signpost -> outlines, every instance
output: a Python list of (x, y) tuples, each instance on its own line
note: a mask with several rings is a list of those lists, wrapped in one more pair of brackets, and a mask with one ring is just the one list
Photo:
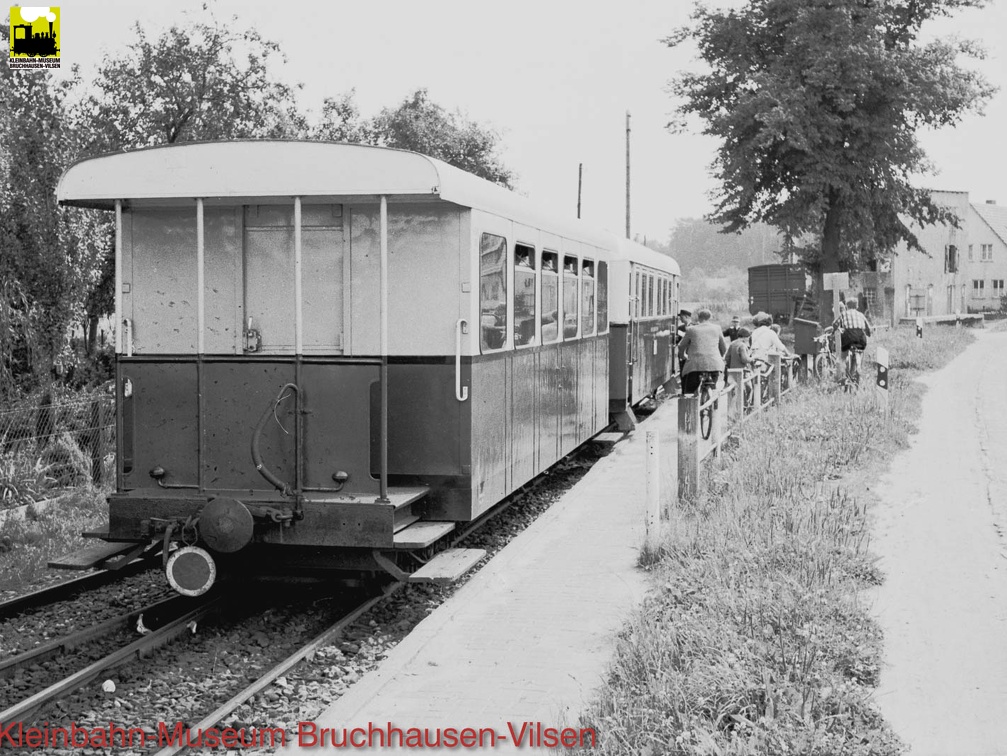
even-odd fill
[(888, 415), (889, 378), (888, 374), (889, 370), (889, 353), (887, 349), (883, 347), (878, 347), (876, 359), (877, 367), (877, 375), (876, 382), (878, 394), (881, 398), (886, 416)]

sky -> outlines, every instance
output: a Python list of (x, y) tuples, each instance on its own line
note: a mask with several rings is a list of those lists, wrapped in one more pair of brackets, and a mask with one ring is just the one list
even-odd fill
[[(508, 0), (507, 4), (465, 0), (387, 0), (367, 2), (304, 0), (298, 3), (219, 0), (210, 4), (214, 15), (243, 29), (252, 27), (281, 46), (288, 60), (273, 73), (288, 84), (302, 83), (301, 106), (318, 114), (324, 98), (352, 90), (364, 117), (398, 104), (418, 88), (427, 88), (432, 100), (500, 133), (503, 163), (516, 173), (517, 190), (555, 214), (576, 217), (578, 164), (583, 164), (582, 218), (621, 234), (626, 226), (626, 113), (631, 113), (631, 234), (641, 239), (665, 241), (678, 219), (700, 217), (711, 210), (709, 194), (714, 188), (709, 169), (717, 143), (697, 133), (673, 133), (666, 128), (675, 108), (667, 83), (680, 71), (700, 69), (693, 47), (670, 48), (661, 40), (686, 22), (693, 3), (682, 0)], [(1007, 148), (1007, 91), (998, 92), (982, 116), (968, 116), (957, 127), (919, 135), (939, 174), (920, 178), (921, 186), (969, 191), (973, 201), (997, 200), (1007, 205)], [(150, 37), (176, 22), (202, 15), (202, 0), (143, 2), (116, 0), (64, 0), (60, 6), (62, 66), (79, 63), (86, 78), (105, 54), (122, 51), (130, 38), (132, 25), (139, 20)], [(990, 56), (978, 66), (995, 85), (1007, 86), (1007, 0), (994, 0), (990, 7), (936, 22), (927, 31), (932, 34), (955, 34), (982, 42)]]

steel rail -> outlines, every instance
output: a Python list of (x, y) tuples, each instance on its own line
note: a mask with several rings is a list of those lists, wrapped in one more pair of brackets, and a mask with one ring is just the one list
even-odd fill
[(0, 602), (0, 620), (7, 619), (26, 610), (43, 606), (62, 600), (75, 593), (103, 586), (116, 581), (119, 577), (131, 576), (150, 568), (151, 564), (142, 558), (117, 570), (102, 570), (72, 579)]
[(7, 709), (0, 712), (0, 722), (23, 721), (23, 718), (47, 703), (57, 699), (65, 693), (81, 687), (105, 672), (134, 658), (138, 658), (171, 642), (184, 633), (192, 622), (200, 620), (208, 614), (223, 600), (219, 596), (207, 601), (170, 623), (99, 660)]
[(142, 614), (168, 608), (175, 604), (191, 603), (191, 600), (186, 597), (176, 595), (78, 631), (35, 647), (25, 652), (0, 661), (0, 678), (10, 677), (19, 669), (57, 657), (83, 645), (93, 639), (129, 626), (135, 623)]
[[(224, 718), (252, 697), (260, 692), (311, 654), (328, 644), (350, 624), (373, 607), (385, 600), (401, 589), (406, 583), (392, 583), (384, 593), (369, 599), (341, 618), (326, 630), (304, 645), (294, 653), (276, 665), (191, 727), (189, 731), (204, 731), (214, 727)], [(186, 752), (189, 748), (188, 743), (178, 743), (167, 746), (156, 752), (154, 756), (172, 756)], [(0, 713), (0, 721), (5, 721)]]

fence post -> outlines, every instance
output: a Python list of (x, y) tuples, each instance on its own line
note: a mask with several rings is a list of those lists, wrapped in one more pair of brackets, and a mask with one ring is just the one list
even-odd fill
[[(679, 492), (679, 436), (677, 426), (670, 426), (666, 423), (663, 427), (660, 437), (661, 450), (664, 457), (663, 494), (667, 499), (662, 510), (662, 519), (668, 519), (668, 510), (677, 503)], [(671, 417), (678, 417), (680, 402), (678, 395), (665, 400), (664, 405), (670, 405), (667, 411)]]
[(700, 461), (699, 432), (699, 397), (695, 395), (680, 396), (678, 419), (678, 473), (679, 477), (678, 492), (680, 497), (691, 497), (697, 492)]
[(728, 383), (735, 386), (735, 390), (731, 393), (729, 401), (731, 426), (739, 425), (744, 417), (744, 369), (730, 369), (728, 372)]
[(772, 369), (769, 377), (770, 385), (769, 383), (770, 398), (772, 403), (779, 404), (781, 395), (782, 363), (781, 355), (777, 353), (772, 353), (768, 355), (770, 364)]
[(660, 539), (660, 524), (661, 520), (660, 499), (660, 439), (657, 431), (648, 430), (645, 437), (645, 498), (646, 512), (645, 550), (649, 553), (656, 553)]
[(710, 436), (713, 446), (713, 453), (716, 457), (720, 455), (723, 431), (725, 425), (724, 418), (727, 412), (727, 397), (720, 398), (718, 397), (710, 408), (711, 416)]

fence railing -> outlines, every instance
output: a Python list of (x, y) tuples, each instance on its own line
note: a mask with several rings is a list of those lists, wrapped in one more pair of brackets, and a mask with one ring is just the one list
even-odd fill
[(770, 354), (768, 370), (753, 370), (747, 374), (744, 370), (728, 370), (728, 384), (722, 389), (713, 392), (704, 404), (698, 394), (678, 397), (678, 496), (691, 496), (697, 492), (701, 462), (711, 454), (718, 455), (725, 440), (748, 418), (778, 403), (796, 384), (798, 371), (796, 362), (776, 354)]
[(103, 393), (97, 393), (89, 396), (23, 405), (0, 410), (0, 508), (30, 503), (53, 495), (59, 491), (84, 485), (111, 485), (114, 481), (115, 426), (113, 396)]

